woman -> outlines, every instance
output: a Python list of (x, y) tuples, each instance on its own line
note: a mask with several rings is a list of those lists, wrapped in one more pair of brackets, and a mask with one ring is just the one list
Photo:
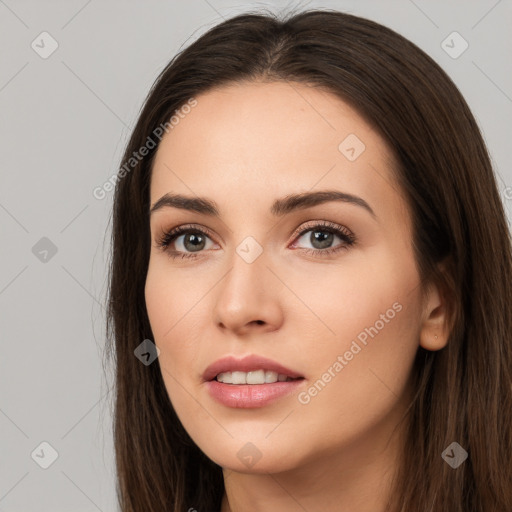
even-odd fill
[(108, 324), (109, 354), (116, 362), (115, 446), (122, 511), (241, 511), (504, 512), (512, 508), (511, 245), (506, 219), (484, 142), (471, 112), (455, 85), (431, 58), (397, 33), (372, 21), (338, 12), (309, 10), (279, 21), (272, 15), (244, 14), (220, 23), (175, 57), (159, 76), (146, 101), (125, 152), (123, 171), (119, 173), (115, 191)]

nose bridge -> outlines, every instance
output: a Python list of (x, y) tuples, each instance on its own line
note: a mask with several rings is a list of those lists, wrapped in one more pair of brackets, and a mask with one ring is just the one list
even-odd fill
[(271, 274), (267, 267), (268, 263), (268, 259), (260, 243), (256, 247), (257, 242), (253, 239), (252, 241), (244, 239), (235, 249), (230, 262), (231, 267), (221, 288), (223, 293), (229, 300), (242, 301), (246, 304), (250, 304), (258, 300), (262, 296), (261, 292), (267, 288), (265, 284)]

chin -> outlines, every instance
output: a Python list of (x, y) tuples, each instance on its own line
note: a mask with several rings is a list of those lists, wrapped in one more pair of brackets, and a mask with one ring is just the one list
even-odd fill
[(281, 438), (269, 439), (260, 431), (255, 431), (253, 436), (246, 433), (242, 436), (238, 436), (233, 432), (234, 438), (219, 440), (205, 433), (201, 440), (194, 440), (200, 449), (214, 462), (223, 468), (241, 473), (256, 474), (277, 473), (290, 470), (300, 465), (301, 456), (297, 450), (297, 444), (303, 444), (291, 439), (286, 440)]

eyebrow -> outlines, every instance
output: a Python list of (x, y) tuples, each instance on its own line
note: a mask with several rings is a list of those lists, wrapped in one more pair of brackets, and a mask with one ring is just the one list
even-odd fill
[[(367, 202), (358, 196), (334, 190), (329, 190), (325, 191), (309, 192), (289, 195), (280, 199), (275, 200), (270, 210), (272, 215), (280, 217), (297, 210), (301, 210), (328, 202), (335, 201), (349, 203), (361, 207), (366, 210), (376, 219), (376, 214)], [(155, 212), (165, 207), (172, 207), (195, 212), (214, 217), (220, 217), (220, 212), (215, 202), (209, 199), (202, 197), (191, 197), (178, 194), (167, 193), (154, 203), (150, 210), (150, 215)]]

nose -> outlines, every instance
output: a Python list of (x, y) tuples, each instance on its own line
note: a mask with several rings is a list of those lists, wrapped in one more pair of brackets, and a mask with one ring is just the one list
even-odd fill
[(217, 287), (217, 294), (213, 313), (215, 322), (219, 329), (241, 336), (252, 333), (265, 333), (279, 329), (283, 321), (283, 309), (280, 301), (282, 284), (268, 267), (268, 261), (264, 253), (251, 263), (246, 262), (242, 257), (235, 253), (233, 257), (233, 265)]

